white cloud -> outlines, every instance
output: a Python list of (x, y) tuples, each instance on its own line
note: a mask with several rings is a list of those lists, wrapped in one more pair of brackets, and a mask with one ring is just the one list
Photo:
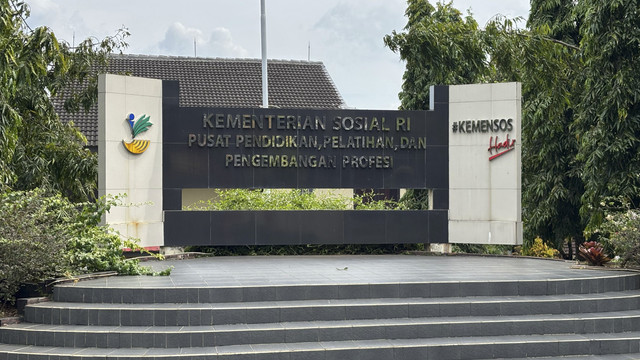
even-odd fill
[(403, 26), (404, 1), (372, 1), (368, 0), (364, 5), (361, 1), (342, 1), (326, 12), (314, 26), (314, 30), (319, 31), (325, 41), (333, 42), (338, 41), (354, 51), (378, 51), (383, 48), (383, 36)]
[(403, 16), (406, 5), (403, 0), (352, 0), (340, 2), (325, 12), (315, 23), (312, 29), (316, 40), (312, 45), (312, 53), (315, 46), (327, 68), (348, 106), (357, 108), (388, 109), (390, 103), (396, 109), (404, 69), (404, 65), (398, 61), (398, 56), (384, 46), (383, 37), (395, 30), (401, 29), (406, 21)]
[[(402, 82), (404, 67), (397, 54), (384, 47), (382, 38), (394, 30), (402, 30), (408, 20), (403, 16), (407, 5), (406, 0), (333, 0), (311, 1), (289, 0), (268, 0), (267, 5), (268, 50), (269, 58), (286, 59), (307, 59), (307, 45), (311, 45), (311, 61), (323, 61), (348, 105), (361, 108), (395, 108)], [(76, 44), (84, 38), (91, 36), (101, 39), (112, 34), (124, 24), (130, 29), (128, 53), (194, 56), (194, 38), (197, 46), (197, 55), (203, 57), (260, 57), (260, 5), (256, 0), (182, 0), (178, 7), (175, 1), (162, 0), (151, 2), (124, 0), (97, 1), (77, 0), (27, 0), (32, 10), (28, 23), (33, 27), (45, 25), (53, 29), (59, 39), (64, 39), (71, 43), (74, 35)], [(454, 6), (463, 11), (470, 7), (481, 27), (492, 16), (499, 12), (508, 16), (521, 15), (527, 17), (530, 0), (454, 0)]]
[(165, 33), (165, 37), (158, 45), (160, 49), (172, 54), (185, 55), (193, 52), (193, 45), (194, 41), (199, 42), (204, 42), (202, 31), (198, 29), (185, 27), (182, 23), (176, 22), (171, 25)]
[(34, 28), (41, 26), (46, 26), (53, 29), (58, 29), (64, 27), (67, 22), (63, 20), (59, 21), (63, 17), (59, 6), (51, 0), (35, 0), (28, 3), (31, 15), (27, 20), (27, 23)]
[(220, 27), (213, 29), (213, 30), (207, 44), (202, 44), (209, 47), (212, 54), (212, 56), (223, 57), (229, 56), (230, 57), (246, 57), (248, 53), (244, 48), (234, 43), (231, 35), (231, 31), (225, 28)]
[[(497, 15), (502, 15), (511, 18), (521, 16), (525, 18), (525, 22), (530, 7), (529, 0), (515, 0), (490, 3), (485, 0), (454, 0), (453, 3), (454, 7), (466, 14), (466, 10), (470, 9), (474, 18), (482, 28), (492, 18)], [(519, 25), (524, 26), (524, 22)]]
[(42, 13), (54, 11), (58, 12), (59, 10), (59, 5), (54, 2), (50, 0), (31, 0), (30, 2), (29, 0), (29, 5), (32, 10), (39, 13)]
[(87, 9), (87, 4), (79, 3), (74, 3), (78, 0), (68, 0), (64, 2), (49, 0), (28, 0), (31, 11), (31, 16), (26, 20), (32, 28), (45, 26), (53, 30), (58, 40), (67, 42), (76, 45), (87, 38), (94, 38), (101, 39), (107, 36), (113, 35), (122, 25), (117, 23), (121, 19), (113, 15), (111, 9)]
[(158, 45), (159, 50), (164, 53), (170, 55), (194, 55), (194, 42), (195, 40), (197, 56), (218, 57), (244, 57), (248, 54), (246, 50), (233, 42), (231, 31), (222, 27), (214, 28), (209, 36), (205, 36), (202, 30), (194, 28), (186, 27), (182, 24), (178, 22), (171, 25), (165, 33), (165, 37)]

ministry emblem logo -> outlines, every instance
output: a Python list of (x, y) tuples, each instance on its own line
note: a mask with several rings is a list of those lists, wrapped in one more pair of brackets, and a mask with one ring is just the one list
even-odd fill
[(132, 113), (128, 115), (126, 120), (130, 127), (132, 136), (132, 141), (128, 143), (124, 140), (122, 141), (124, 146), (130, 153), (135, 154), (141, 154), (146, 151), (150, 144), (150, 140), (135, 139), (139, 134), (144, 132), (148, 130), (153, 124), (149, 120), (150, 116), (143, 114), (138, 119), (134, 121), (135, 115)]

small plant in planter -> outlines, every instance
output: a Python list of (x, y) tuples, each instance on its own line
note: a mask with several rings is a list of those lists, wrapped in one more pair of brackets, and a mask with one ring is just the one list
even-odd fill
[(579, 246), (579, 250), (580, 256), (585, 260), (591, 265), (598, 266), (602, 266), (612, 260), (605, 253), (602, 244), (596, 241), (588, 241), (590, 242), (585, 242)]

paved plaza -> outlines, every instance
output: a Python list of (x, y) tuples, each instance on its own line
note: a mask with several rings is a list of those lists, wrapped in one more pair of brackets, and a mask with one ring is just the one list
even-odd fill
[(574, 262), (491, 256), (447, 256), (381, 255), (377, 256), (267, 256), (217, 257), (147, 262), (157, 271), (173, 266), (171, 276), (114, 276), (57, 286), (51, 301), (28, 305), (25, 309), (25, 323), (0, 328), (0, 360), (222, 360), (341, 360), (345, 359), (398, 360), (428, 359), (441, 360), (512, 358), (580, 359), (640, 359), (640, 274), (576, 266)]
[(399, 283), (474, 281), (482, 282), (499, 281), (520, 281), (558, 279), (574, 279), (615, 276), (621, 273), (616, 271), (587, 269), (577, 267), (575, 262), (525, 258), (482, 256), (429, 256), (407, 255), (349, 255), (347, 256), (273, 256), (211, 257), (182, 260), (153, 261), (146, 264), (158, 271), (174, 266), (170, 276), (111, 277), (81, 282), (83, 286), (136, 287), (213, 287), (279, 285), (305, 285)]

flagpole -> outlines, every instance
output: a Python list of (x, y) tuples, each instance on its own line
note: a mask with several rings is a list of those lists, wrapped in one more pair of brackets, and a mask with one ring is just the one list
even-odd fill
[(266, 32), (266, 21), (265, 0), (261, 0), (261, 33), (262, 67), (262, 96), (263, 94), (262, 107), (267, 108), (269, 107), (268, 98), (268, 83), (267, 60), (267, 55)]

